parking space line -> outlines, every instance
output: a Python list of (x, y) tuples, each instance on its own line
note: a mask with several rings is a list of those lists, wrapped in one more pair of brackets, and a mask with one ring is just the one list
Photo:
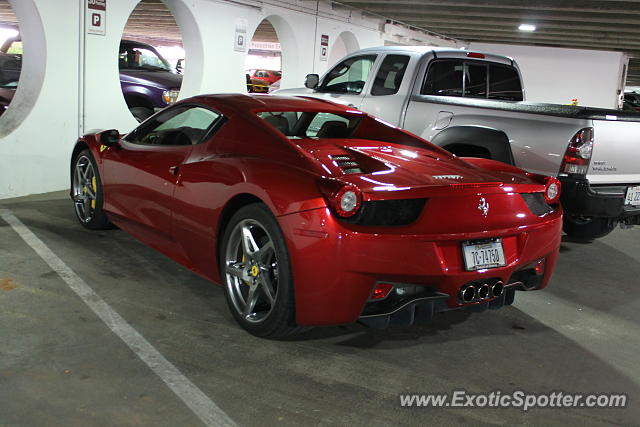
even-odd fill
[(88, 284), (69, 267), (27, 227), (9, 210), (0, 209), (0, 216), (67, 284), (100, 319), (153, 371), (157, 374), (168, 387), (183, 401), (206, 426), (232, 426), (236, 425), (225, 412), (221, 409), (157, 350), (150, 343), (99, 296), (93, 290)]

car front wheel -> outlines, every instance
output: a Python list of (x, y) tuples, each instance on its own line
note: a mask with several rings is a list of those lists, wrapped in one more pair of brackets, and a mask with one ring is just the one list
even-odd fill
[(295, 324), (295, 308), (293, 282), (289, 257), (284, 238), (276, 219), (264, 204), (251, 204), (240, 209), (231, 219), (225, 230), (220, 250), (220, 270), (224, 285), (227, 302), (236, 321), (249, 332), (259, 337), (279, 338), (292, 334), (298, 330)]
[(92, 230), (107, 229), (112, 227), (102, 208), (103, 203), (102, 184), (96, 163), (90, 151), (84, 150), (75, 157), (73, 162), (72, 177), (72, 194), (76, 216), (80, 223), (85, 227)]

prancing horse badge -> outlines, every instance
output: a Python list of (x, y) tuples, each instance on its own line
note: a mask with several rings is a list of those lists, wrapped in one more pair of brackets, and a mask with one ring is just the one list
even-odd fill
[(483, 213), (481, 214), (485, 217), (487, 217), (489, 210), (489, 204), (483, 196), (481, 199), (480, 197), (479, 205), (476, 207)]

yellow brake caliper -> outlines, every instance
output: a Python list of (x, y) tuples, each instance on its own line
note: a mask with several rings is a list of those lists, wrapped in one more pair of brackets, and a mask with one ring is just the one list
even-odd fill
[[(91, 182), (93, 193), (97, 198), (97, 191), (96, 178), (94, 175)], [(94, 199), (92, 200), (91, 201), (91, 208), (94, 209), (95, 209), (96, 200)]]

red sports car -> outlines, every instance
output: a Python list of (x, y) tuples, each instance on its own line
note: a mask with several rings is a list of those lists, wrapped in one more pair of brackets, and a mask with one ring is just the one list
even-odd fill
[(407, 324), (450, 309), (495, 309), (512, 303), (515, 291), (541, 289), (548, 284), (559, 250), (562, 220), (558, 180), (527, 173), (514, 167), (486, 159), (461, 159), (411, 134), (361, 112), (322, 100), (299, 97), (232, 95), (208, 95), (185, 100), (154, 115), (124, 137), (114, 130), (86, 135), (76, 143), (71, 164), (72, 195), (78, 220), (87, 228), (98, 229), (114, 224), (213, 282), (222, 283), (232, 313), (243, 328), (258, 336), (277, 337), (293, 333), (298, 326), (340, 324), (359, 321), (375, 326)]

